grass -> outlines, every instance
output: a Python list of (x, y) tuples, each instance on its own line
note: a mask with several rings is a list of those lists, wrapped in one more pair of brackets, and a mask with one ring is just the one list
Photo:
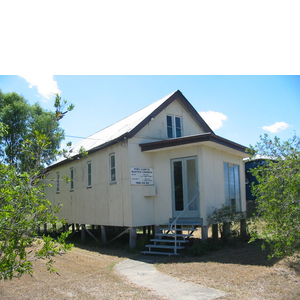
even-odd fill
[(261, 241), (256, 242), (232, 247), (225, 247), (218, 251), (215, 251), (201, 257), (189, 256), (165, 258), (158, 262), (156, 266), (158, 270), (171, 276), (178, 277), (180, 280), (201, 284), (207, 287), (215, 288), (223, 291), (228, 294), (218, 300), (249, 299), (280, 299), (293, 300), (300, 299), (300, 264), (295, 257), (290, 259), (268, 259), (269, 250), (261, 251)]
[[(147, 300), (154, 299), (163, 300), (147, 289), (133, 285), (114, 271), (114, 266), (124, 259), (129, 258), (139, 259), (139, 252), (130, 250), (128, 246), (128, 235), (106, 247), (100, 246), (87, 234), (87, 241), (83, 244), (75, 235), (72, 241), (75, 245), (73, 251), (61, 256), (57, 256), (55, 265), (60, 275), (50, 274), (45, 270), (44, 261), (35, 261), (34, 276), (32, 277), (26, 275), (19, 279), (0, 283), (0, 300), (29, 299), (84, 299), (88, 300), (103, 299), (140, 299)], [(229, 246), (202, 256), (191, 256), (187, 251), (178, 257), (157, 257), (156, 268), (161, 272), (177, 277), (181, 280), (195, 283), (224, 291), (228, 294), (218, 300), (249, 299), (261, 300), (259, 299), (292, 300), (300, 299), (300, 265), (294, 257), (290, 260), (284, 259), (268, 259), (268, 251), (262, 251), (260, 241), (251, 244), (243, 243), (233, 243)]]

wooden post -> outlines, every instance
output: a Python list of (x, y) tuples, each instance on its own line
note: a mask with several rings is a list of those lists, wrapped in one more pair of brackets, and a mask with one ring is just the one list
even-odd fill
[(202, 226), (201, 229), (202, 233), (201, 231), (202, 235), (202, 240), (207, 240), (208, 238), (208, 226)]
[(243, 239), (246, 238), (247, 231), (246, 228), (246, 219), (241, 219), (240, 222), (240, 234)]
[(106, 239), (106, 235), (105, 226), (102, 226), (101, 224), (101, 236), (102, 244), (105, 245), (106, 245), (107, 241)]
[(57, 237), (57, 229), (56, 231), (57, 227), (56, 229), (56, 223), (53, 223), (52, 227), (53, 225), (53, 234), (52, 232), (53, 238), (55, 238)]
[(151, 226), (147, 226), (148, 234), (149, 239), (151, 235)]
[(223, 237), (221, 237), (225, 240), (229, 238), (230, 236), (230, 222), (224, 222), (223, 225)]
[(41, 235), (40, 228), (39, 226), (37, 229), (37, 235), (40, 236)]
[(137, 235), (136, 232), (136, 228), (132, 227), (130, 228), (129, 237), (129, 243), (130, 249), (132, 249), (136, 248), (136, 239)]
[(64, 232), (67, 232), (69, 228), (69, 226), (67, 222), (65, 225), (64, 223)]
[(76, 231), (80, 231), (80, 226), (81, 225), (77, 224), (76, 224), (75, 228), (76, 226)]
[(100, 245), (102, 243), (96, 238), (98, 237), (94, 237), (96, 236), (92, 234), (91, 231), (86, 228), (84, 224), (82, 224), (82, 229), (95, 239)]
[(45, 223), (44, 226), (44, 233), (46, 236), (48, 232), (47, 231), (47, 223)]
[(82, 228), (86, 225), (84, 224), (82, 224), (81, 227), (81, 241), (84, 241), (85, 239), (86, 234), (84, 228)]
[(148, 227), (144, 226), (143, 227), (143, 235), (146, 235), (146, 228)]
[(212, 236), (214, 241), (217, 241), (218, 239), (218, 224), (213, 224), (212, 227)]
[(76, 224), (72, 223), (72, 233), (76, 232), (75, 231), (75, 225)]

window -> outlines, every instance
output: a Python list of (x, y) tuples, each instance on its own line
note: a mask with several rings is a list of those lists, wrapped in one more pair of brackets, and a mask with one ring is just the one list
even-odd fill
[(115, 158), (115, 154), (111, 154), (110, 157), (110, 182), (112, 183), (116, 182), (116, 171)]
[(232, 212), (237, 212), (241, 211), (241, 202), (240, 187), (240, 183), (239, 166), (234, 164), (228, 163), (224, 163), (224, 175), (225, 191), (225, 195), (226, 205), (230, 207)]
[(74, 189), (74, 172), (73, 168), (70, 168), (70, 190), (73, 191)]
[(168, 114), (167, 119), (167, 130), (168, 138), (173, 138), (173, 129), (172, 122), (173, 124), (172, 120), (172, 116), (169, 116)]
[(87, 167), (87, 186), (90, 187), (91, 187), (92, 183), (92, 179), (91, 168), (91, 162), (88, 162)]
[(56, 193), (59, 193), (60, 191), (60, 176), (58, 171), (56, 174)]
[(168, 138), (172, 138), (177, 137), (177, 138), (182, 136), (182, 118), (178, 116), (168, 115), (167, 116), (167, 134)]

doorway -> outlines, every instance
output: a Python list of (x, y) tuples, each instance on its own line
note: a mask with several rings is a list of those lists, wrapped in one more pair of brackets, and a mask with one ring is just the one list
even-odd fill
[[(184, 158), (175, 159), (171, 160), (172, 176), (172, 197), (173, 213), (173, 217), (177, 217), (184, 209), (185, 211), (181, 216), (186, 218), (190, 218), (199, 217), (199, 195), (197, 195), (199, 189), (198, 185), (197, 162), (196, 157), (188, 157)], [(195, 197), (196, 194), (197, 196), (189, 206), (186, 210), (186, 208), (191, 200)]]

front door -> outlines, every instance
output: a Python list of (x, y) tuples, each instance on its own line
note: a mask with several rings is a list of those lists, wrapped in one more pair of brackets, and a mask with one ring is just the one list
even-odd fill
[[(198, 184), (197, 165), (197, 161), (196, 157), (189, 157), (185, 158), (175, 159), (171, 160), (172, 176), (172, 187), (173, 209), (173, 217), (177, 217), (184, 209), (185, 211), (180, 217), (199, 217), (199, 195), (197, 195), (199, 190)], [(197, 196), (189, 206), (186, 210), (185, 209), (190, 201), (195, 197), (196, 194)]]

